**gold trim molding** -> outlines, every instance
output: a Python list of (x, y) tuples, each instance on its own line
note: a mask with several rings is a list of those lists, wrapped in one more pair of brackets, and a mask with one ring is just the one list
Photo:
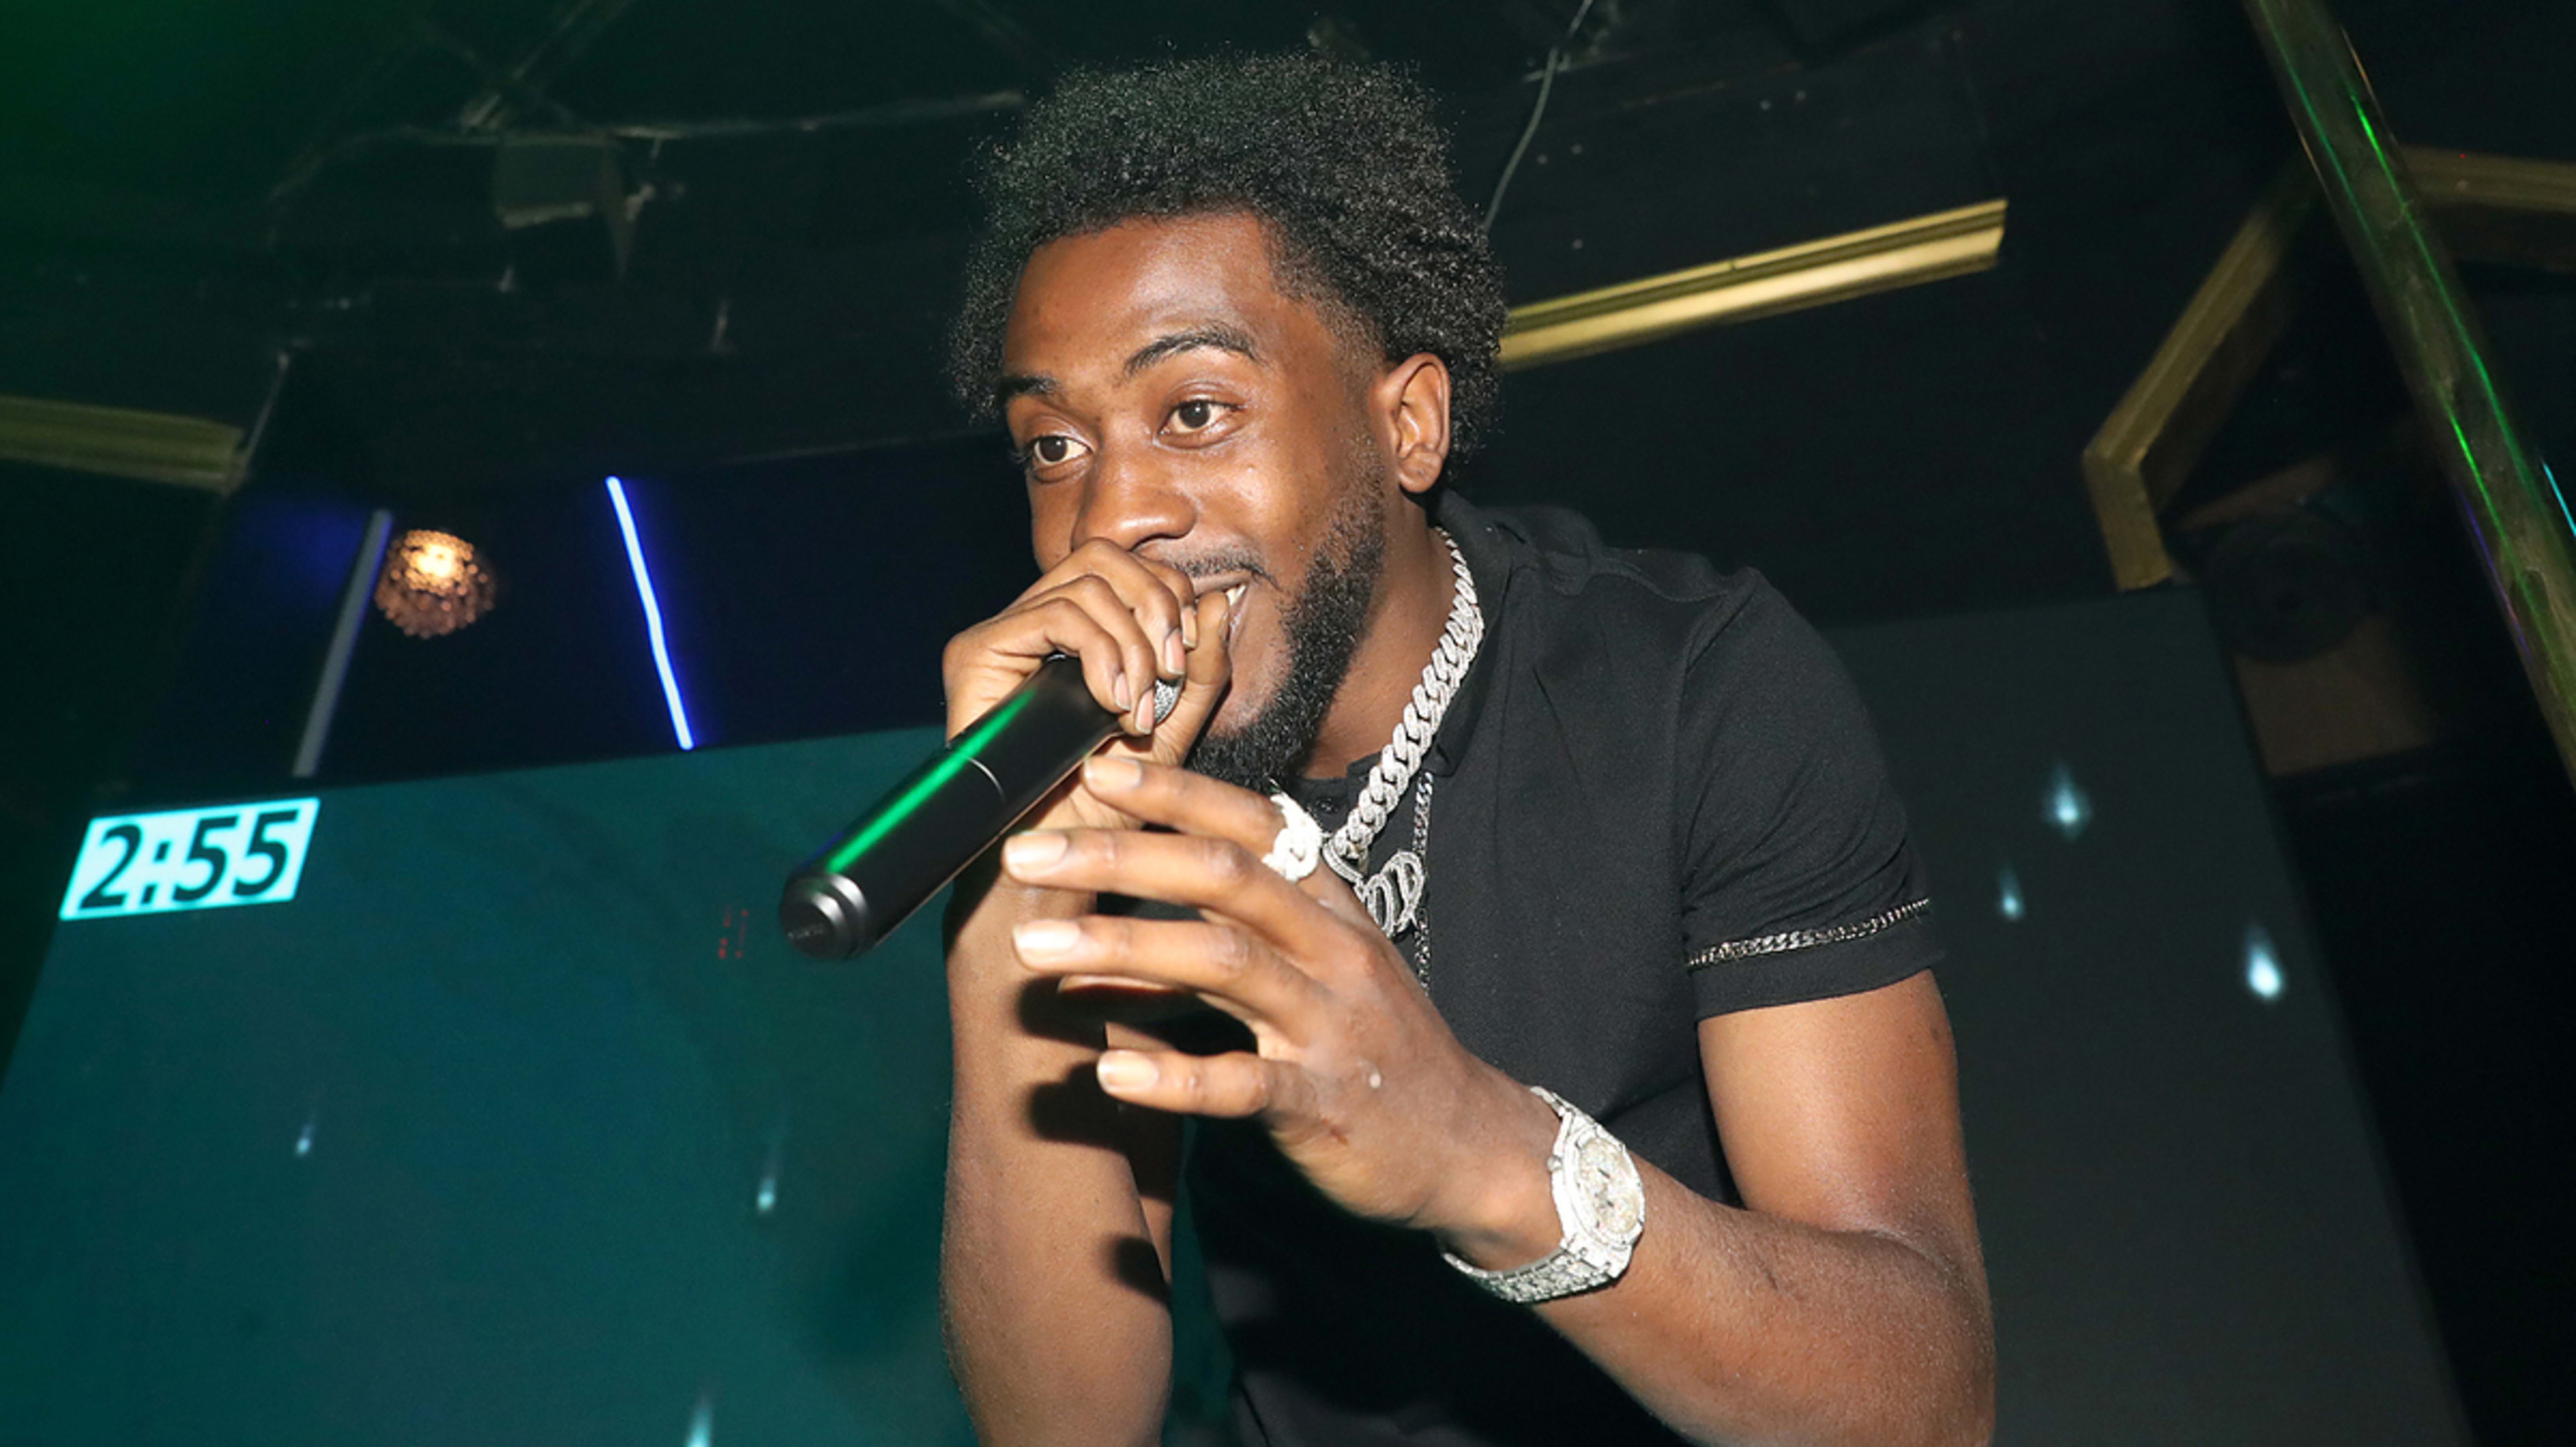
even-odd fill
[(189, 487), (225, 495), (241, 481), (243, 428), (206, 419), (106, 406), (0, 395), (0, 460)]
[(2473, 153), (2411, 144), (2400, 149), (2419, 195), (2455, 254), (2463, 259), (2576, 273), (2576, 164)]
[(1499, 357), (1505, 370), (1537, 366), (1633, 346), (1709, 326), (1747, 321), (1990, 269), (1997, 263), (2008, 203), (2000, 198), (1950, 210), (1512, 308)]
[(2285, 264), (2295, 238), (2316, 206), (2316, 186), (2307, 166), (2295, 160), (2285, 167), (2253, 208), (2145, 367), (2081, 455), (2082, 473), (2120, 590), (2133, 590), (2165, 582), (2176, 572), (2157, 521), (2286, 327), (2293, 307)]

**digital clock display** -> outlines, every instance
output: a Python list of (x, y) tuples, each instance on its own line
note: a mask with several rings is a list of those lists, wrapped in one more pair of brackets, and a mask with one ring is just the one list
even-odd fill
[(318, 799), (302, 798), (102, 818), (91, 821), (58, 914), (63, 921), (288, 901), (294, 897), (318, 810)]

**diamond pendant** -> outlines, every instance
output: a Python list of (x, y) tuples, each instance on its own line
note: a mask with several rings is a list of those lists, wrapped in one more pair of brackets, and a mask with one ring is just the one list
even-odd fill
[(1382, 933), (1391, 939), (1417, 924), (1427, 873), (1420, 855), (1409, 849), (1398, 852), (1360, 887), (1361, 900)]

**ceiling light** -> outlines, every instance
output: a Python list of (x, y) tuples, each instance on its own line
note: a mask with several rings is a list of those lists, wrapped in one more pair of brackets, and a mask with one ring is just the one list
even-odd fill
[(401, 631), (416, 638), (442, 636), (469, 625), (493, 607), (496, 581), (471, 544), (448, 533), (417, 528), (399, 535), (390, 548), (373, 598), (380, 612)]

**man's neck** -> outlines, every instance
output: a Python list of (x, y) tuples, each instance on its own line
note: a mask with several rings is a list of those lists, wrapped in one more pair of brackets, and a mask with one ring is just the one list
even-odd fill
[(1385, 749), (1441, 637), (1452, 605), (1455, 581), (1448, 547), (1430, 525), (1427, 510), (1406, 506), (1387, 528), (1385, 564), (1367, 629), (1320, 731), (1304, 772), (1314, 778), (1340, 777), (1354, 763)]

